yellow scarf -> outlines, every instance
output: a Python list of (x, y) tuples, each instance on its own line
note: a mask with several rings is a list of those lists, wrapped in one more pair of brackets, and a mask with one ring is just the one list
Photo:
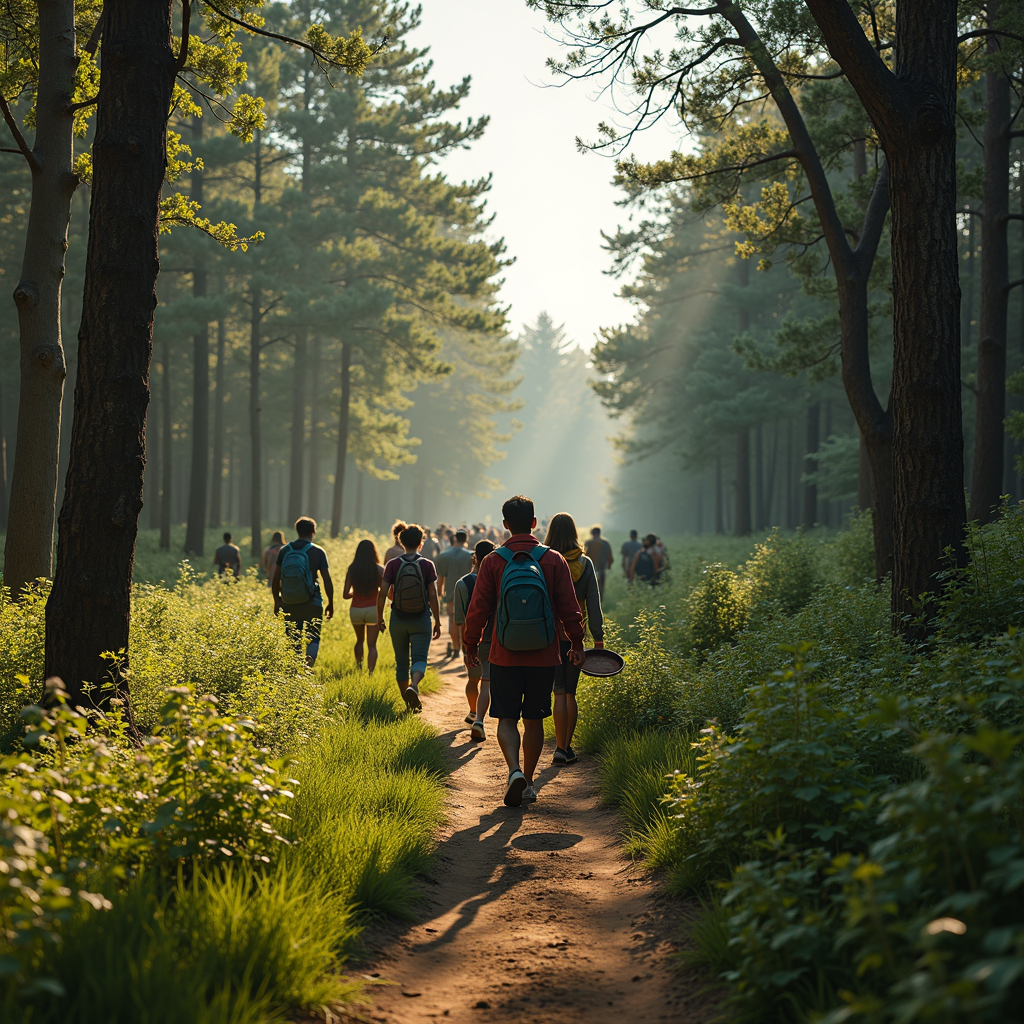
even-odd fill
[(585, 567), (581, 557), (583, 553), (579, 546), (564, 553), (564, 557), (568, 564), (573, 583), (578, 582), (582, 575)]

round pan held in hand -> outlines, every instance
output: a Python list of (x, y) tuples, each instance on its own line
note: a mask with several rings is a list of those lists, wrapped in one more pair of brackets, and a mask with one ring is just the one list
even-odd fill
[(584, 674), (594, 677), (609, 677), (619, 674), (624, 667), (624, 660), (622, 656), (615, 652), (608, 649), (589, 649), (585, 652), (585, 659), (581, 669)]

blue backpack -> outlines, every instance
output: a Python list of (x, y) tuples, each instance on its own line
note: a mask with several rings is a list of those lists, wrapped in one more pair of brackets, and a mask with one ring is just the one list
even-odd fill
[(503, 546), (494, 551), (507, 562), (502, 575), (495, 625), (499, 643), (508, 651), (536, 651), (545, 649), (553, 643), (556, 636), (553, 612), (544, 574), (539, 564), (540, 560), (549, 549), (542, 545), (537, 545), (530, 550), (515, 552)]
[(310, 603), (316, 599), (317, 593), (308, 555), (309, 541), (305, 541), (302, 547), (294, 546), (301, 542), (297, 541), (286, 546), (281, 562), (279, 575), (281, 600), (284, 605), (296, 605)]

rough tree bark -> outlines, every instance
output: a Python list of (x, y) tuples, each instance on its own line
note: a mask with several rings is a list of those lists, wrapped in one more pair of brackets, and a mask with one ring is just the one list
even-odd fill
[(166, 127), (177, 62), (172, 47), (172, 0), (106, 0), (104, 7), (104, 57), (93, 154), (94, 172), (69, 469), (60, 520), (55, 579), (46, 607), (45, 674), (62, 678), (73, 700), (82, 700), (82, 682), (103, 682), (112, 672), (102, 653), (128, 651), (131, 581), (145, 464), (145, 428), (159, 259), (157, 236), (160, 192), (166, 169)]
[[(981, 279), (981, 303), (977, 359), (977, 380), (975, 436), (970, 497), (970, 518), (981, 523), (992, 522), (997, 516), (1002, 492), (1006, 374), (1007, 320), (1009, 289), (1008, 233), (1009, 203), (1009, 166), (1011, 130), (1010, 83), (1002, 69), (990, 67), (985, 75), (986, 115), (984, 138), (984, 188), (982, 220)], [(986, 23), (992, 28), (998, 18), (999, 3), (989, 0)], [(991, 57), (1000, 50), (999, 37), (988, 36), (987, 49)]]
[(300, 331), (296, 338), (295, 345), (290, 462), (289, 470), (288, 515), (289, 522), (293, 522), (302, 515), (303, 460), (306, 434), (306, 386), (308, 362), (308, 339), (305, 331)]
[(5, 100), (2, 105), (5, 121), (26, 157), (32, 176), (32, 192), (21, 275), (14, 292), (20, 331), (20, 397), (4, 559), (4, 582), (16, 596), (37, 577), (51, 577), (60, 440), (61, 407), (66, 366), (61, 334), (61, 294), (72, 200), (78, 181), (73, 169), (73, 113), (70, 107), (76, 68), (75, 6), (73, 0), (38, 0), (38, 85), (35, 109), (36, 129), (31, 152)]
[(351, 368), (352, 346), (348, 341), (342, 343), (341, 374), (341, 396), (339, 410), (337, 458), (332, 508), (331, 537), (337, 537), (340, 533), (345, 470), (348, 451), (349, 429), (349, 417), (351, 394)]
[(223, 507), (225, 439), (225, 367), (224, 363), (226, 351), (226, 325), (223, 316), (217, 323), (217, 339), (212, 442), (209, 526), (220, 527), (223, 522)]
[[(185, 545), (185, 553), (201, 556), (204, 550), (209, 464), (209, 325), (204, 321), (193, 336), (193, 405), (189, 491)], [(193, 269), (193, 296), (202, 308), (208, 293), (208, 275), (202, 239), (196, 239), (197, 244)], [(199, 165), (191, 173), (191, 199), (203, 205), (204, 173)], [(203, 118), (193, 117), (193, 152), (198, 157), (203, 135)]]
[[(878, 178), (853, 245), (837, 210), (828, 176), (798, 106), (783, 77), (755, 30), (736, 3), (725, 2), (720, 12), (734, 28), (738, 38), (761, 73), (789, 133), (795, 156), (804, 171), (835, 273), (839, 303), (842, 379), (852, 410), (866, 444), (872, 479), (872, 503), (876, 575), (880, 580), (890, 572), (893, 564), (892, 493), (892, 460), (893, 424), (891, 407), (883, 407), (875, 391), (870, 368), (869, 348), (868, 279), (878, 248), (890, 202), (888, 172), (884, 165)], [(808, 7), (833, 6), (835, 0), (807, 0)], [(854, 30), (863, 38), (861, 28), (847, 6)], [(852, 31), (848, 22), (845, 31)]]
[(893, 458), (894, 559), (892, 608), (894, 625), (912, 637), (925, 633), (928, 621), (917, 619), (919, 595), (937, 590), (936, 573), (945, 566), (947, 548), (961, 564), (964, 556), (962, 541), (966, 514), (963, 491), (963, 446), (960, 368), (960, 302), (955, 215), (955, 116), (957, 45), (956, 0), (902, 0), (896, 7), (895, 71), (890, 72), (861, 28), (847, 0), (805, 0), (833, 55), (857, 92), (880, 137), (890, 169), (894, 309)]

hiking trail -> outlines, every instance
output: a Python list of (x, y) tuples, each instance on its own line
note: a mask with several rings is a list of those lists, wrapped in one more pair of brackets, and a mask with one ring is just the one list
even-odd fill
[(537, 803), (509, 809), (501, 803), (507, 771), (488, 718), (486, 743), (474, 743), (463, 720), (467, 710), (461, 661), (444, 661), (445, 637), (431, 645), (431, 664), (440, 672), (443, 688), (423, 698), (424, 718), (438, 729), (452, 765), (446, 823), (440, 834), (436, 867), (416, 924), (388, 922), (367, 931), (365, 960), (353, 966), (353, 974), (388, 983), (366, 989), (371, 1003), (358, 1009), (359, 1018), (386, 1024), (409, 1024), (434, 1019), (533, 1024), (580, 1018), (591, 1024), (620, 1023), (626, 1013), (630, 1024), (670, 1021), (698, 1024), (707, 1017), (713, 1001), (700, 993), (703, 982), (678, 972), (673, 963), (688, 907), (659, 895), (657, 885), (623, 857), (616, 813), (600, 804), (594, 760), (581, 754), (578, 764), (557, 769), (551, 766), (552, 742), (546, 744), (536, 775)]

